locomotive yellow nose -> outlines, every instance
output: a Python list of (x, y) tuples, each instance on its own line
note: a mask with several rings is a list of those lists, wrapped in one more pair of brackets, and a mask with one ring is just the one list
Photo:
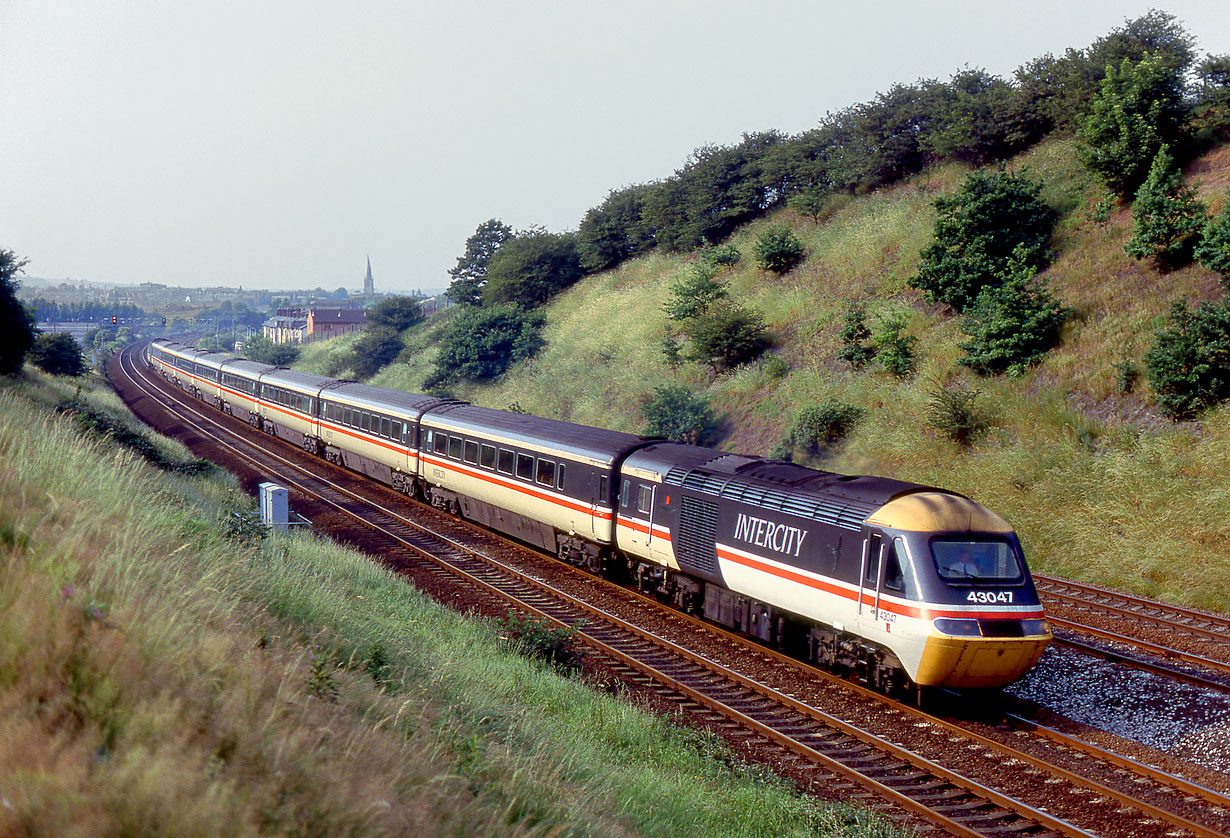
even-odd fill
[(990, 688), (1004, 686), (1016, 680), (1033, 667), (1052, 640), (1052, 636), (1049, 631), (1042, 635), (1019, 638), (954, 637), (932, 632), (926, 642), (915, 681), (922, 686), (943, 686), (969, 688)]

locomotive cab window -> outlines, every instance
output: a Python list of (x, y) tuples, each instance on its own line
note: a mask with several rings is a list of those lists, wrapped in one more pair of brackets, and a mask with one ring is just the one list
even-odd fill
[(531, 455), (517, 453), (517, 476), (522, 479), (532, 482), (534, 475), (534, 468), (535, 460)]
[(650, 486), (640, 486), (638, 491), (637, 502), (637, 508), (639, 512), (648, 513), (651, 511), (652, 489)]
[(1021, 580), (1022, 572), (1017, 553), (1009, 542), (1002, 540), (978, 540), (938, 538), (931, 541), (931, 549), (939, 576), (946, 581), (974, 583), (979, 582), (1015, 582)]
[(901, 548), (902, 542), (898, 537), (889, 547), (884, 574), (884, 589), (896, 592), (903, 592), (905, 588), (905, 583), (898, 552)]

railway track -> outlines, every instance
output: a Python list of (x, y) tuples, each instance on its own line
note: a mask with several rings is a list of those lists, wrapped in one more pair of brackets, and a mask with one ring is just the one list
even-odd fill
[(1224, 616), (1159, 602), (1091, 585), (1035, 574), (1035, 583), (1056, 633), (1056, 642), (1113, 661), (1224, 692), (1230, 692), (1230, 619)]
[[(756, 738), (759, 749), (825, 778), (829, 787), (876, 807), (888, 806), (910, 813), (932, 829), (960, 835), (1022, 834), (1027, 835), (1222, 835), (1230, 824), (1214, 811), (1224, 805), (1230, 818), (1230, 799), (1199, 796), (1208, 791), (1190, 784), (1179, 793), (1208, 803), (1204, 817), (1193, 820), (1163, 805), (1081, 775), (866, 691), (866, 708), (838, 715), (821, 709), (717, 659), (651, 631), (606, 609), (567, 593), (453, 537), (433, 532), (367, 491), (358, 493), (323, 476), (335, 471), (317, 459), (300, 465), (305, 455), (286, 445), (287, 457), (267, 449), (280, 449), (240, 423), (232, 430), (198, 402), (170, 389), (137, 366), (130, 349), (118, 360), (124, 372), (158, 403), (177, 402), (178, 419), (198, 434), (210, 434), (261, 473), (273, 475), (295, 492), (362, 522), (383, 542), (383, 549), (408, 552), (436, 563), (435, 568), (522, 610), (564, 625), (580, 625), (585, 642), (606, 658), (612, 668), (660, 693), (665, 699), (732, 736)], [(1115, 768), (1133, 774), (1125, 783), (1173, 790), (1179, 787), (1142, 769)], [(928, 747), (904, 743), (911, 729)], [(858, 715), (874, 717), (881, 731), (859, 721)], [(796, 661), (781, 659), (779, 666), (806, 669)], [(970, 771), (969, 765), (996, 770)]]

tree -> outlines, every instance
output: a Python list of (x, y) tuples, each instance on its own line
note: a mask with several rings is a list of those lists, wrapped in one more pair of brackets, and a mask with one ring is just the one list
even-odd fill
[(1147, 177), (1152, 162), (1163, 145), (1174, 147), (1183, 142), (1186, 136), (1186, 109), (1184, 104), (1182, 75), (1163, 56), (1150, 55), (1137, 62), (1124, 58), (1118, 66), (1109, 66), (1098, 94), (1094, 96), (1078, 132), (1080, 154), (1083, 161), (1120, 198), (1133, 195)]
[(1027, 264), (1022, 256), (1015, 263), (1001, 286), (986, 288), (968, 310), (959, 329), (970, 338), (958, 344), (965, 354), (958, 362), (982, 375), (995, 375), (1005, 372), (1020, 373), (1039, 361), (1058, 341), (1061, 327), (1072, 312), (1062, 305), (1037, 278), (1035, 269)]
[(1144, 357), (1144, 363), (1151, 386), (1157, 395), (1160, 407), (1170, 417), (1176, 419), (1191, 418), (1199, 412), (1230, 398), (1230, 305), (1224, 302), (1218, 304), (1202, 303), (1194, 310), (1189, 309), (1185, 298), (1172, 303), (1168, 324), (1158, 331)]
[(511, 303), (530, 310), (542, 305), (553, 295), (575, 283), (582, 275), (577, 248), (577, 238), (575, 233), (554, 234), (535, 227), (505, 242), (491, 260), (487, 270), (487, 283), (482, 292), (483, 305)]
[(367, 310), (367, 326), (384, 327), (399, 332), (422, 321), (424, 317), (420, 303), (412, 297), (406, 296), (391, 296), (380, 301)]
[(907, 376), (914, 372), (916, 367), (915, 347), (918, 341), (917, 337), (906, 333), (906, 315), (900, 311), (890, 313), (882, 317), (873, 340), (877, 359), (886, 372), (899, 378)]
[(642, 406), (641, 412), (647, 423), (644, 430), (645, 435), (663, 437), (673, 442), (702, 446), (714, 444), (719, 432), (719, 423), (707, 399), (692, 392), (682, 385), (664, 385), (656, 388)]
[(753, 254), (759, 267), (763, 270), (778, 274), (782, 274), (792, 269), (804, 258), (806, 251), (802, 243), (789, 227), (782, 225), (768, 228), (759, 235), (753, 247)]
[(300, 350), (297, 345), (286, 343), (276, 343), (258, 334), (244, 340), (243, 352), (248, 359), (262, 363), (278, 366), (288, 366), (297, 360)]
[(69, 333), (60, 332), (53, 334), (42, 334), (37, 337), (27, 356), (28, 360), (34, 365), (45, 372), (54, 375), (76, 377), (83, 375), (87, 370), (80, 347)]
[(937, 212), (933, 241), (923, 252), (918, 275), (909, 281), (912, 286), (925, 292), (931, 300), (947, 304), (960, 313), (971, 304), (985, 287), (997, 285), (1019, 251), (1026, 264), (1039, 268), (1045, 265), (1048, 257), (1048, 244), (1058, 216), (1040, 198), (1041, 186), (1023, 176), (1002, 171), (990, 174), (975, 172), (969, 176), (958, 193), (935, 201)]
[(697, 261), (690, 264), (683, 277), (671, 284), (671, 295), (662, 306), (669, 319), (677, 321), (683, 321), (701, 314), (716, 302), (727, 298), (728, 290), (724, 283), (716, 279), (717, 269), (706, 261)]
[(34, 343), (36, 332), (33, 319), (17, 298), (15, 293), (20, 286), (17, 276), (26, 264), (28, 260), (18, 258), (11, 250), (0, 249), (0, 375), (12, 376), (20, 373), (25, 357)]
[(646, 197), (652, 186), (635, 186), (610, 193), (601, 205), (588, 211), (578, 228), (578, 253), (582, 269), (591, 273), (607, 269), (648, 250), (655, 245), (653, 231), (643, 217)]
[(1148, 176), (1137, 193), (1132, 209), (1134, 224), (1134, 233), (1125, 245), (1125, 253), (1137, 259), (1152, 259), (1160, 270), (1167, 271), (1181, 266), (1189, 261), (1198, 235), (1205, 221), (1204, 208), (1196, 198), (1194, 188), (1183, 183), (1181, 174), (1168, 153), (1166, 146), (1162, 146), (1152, 164)]
[(473, 234), (466, 240), (464, 253), (457, 259), (455, 267), (449, 270), (452, 281), (445, 294), (457, 304), (476, 305), (482, 303), (482, 289), (486, 282), (489, 263), (499, 248), (514, 236), (513, 228), (494, 218), (481, 223)]
[(494, 379), (515, 363), (533, 356), (546, 344), (541, 334), (546, 320), (541, 314), (528, 313), (516, 306), (507, 304), (487, 306), (464, 311), (452, 321), (440, 340), (441, 350), (434, 370), (428, 378), (424, 388), (436, 390), (458, 380), (483, 381)]
[(1200, 265), (1219, 274), (1224, 288), (1230, 292), (1230, 194), (1228, 194), (1220, 212), (1206, 221), (1201, 235), (1200, 242), (1195, 251), (1195, 258)]

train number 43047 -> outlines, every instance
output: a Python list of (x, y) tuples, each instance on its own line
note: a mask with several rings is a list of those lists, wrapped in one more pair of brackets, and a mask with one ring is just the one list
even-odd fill
[(984, 604), (1011, 604), (1013, 601), (1013, 592), (1009, 591), (971, 591), (967, 596), (967, 601)]

